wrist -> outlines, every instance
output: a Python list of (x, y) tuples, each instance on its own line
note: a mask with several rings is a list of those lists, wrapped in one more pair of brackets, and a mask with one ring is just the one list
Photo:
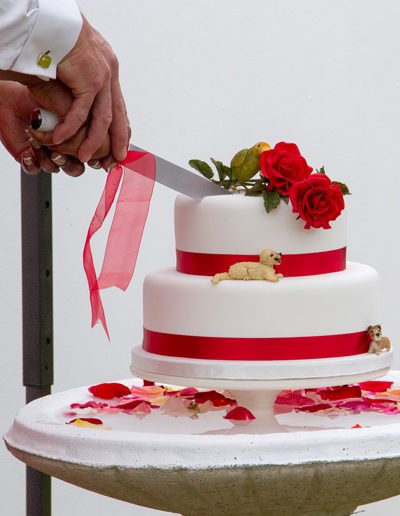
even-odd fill
[(0, 70), (0, 81), (11, 81), (16, 82), (22, 84), (26, 86), (32, 86), (45, 82), (36, 76), (21, 73), (9, 70)]

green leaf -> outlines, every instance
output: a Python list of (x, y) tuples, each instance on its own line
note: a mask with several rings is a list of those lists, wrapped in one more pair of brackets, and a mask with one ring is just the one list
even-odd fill
[(274, 209), (275, 209), (279, 206), (281, 199), (280, 195), (277, 191), (273, 191), (269, 192), (270, 191), (265, 190), (263, 194), (264, 201), (264, 205), (267, 212), (268, 213), (269, 213)]
[(189, 161), (189, 165), (193, 168), (199, 172), (205, 177), (208, 179), (212, 179), (214, 175), (214, 173), (210, 166), (204, 161), (194, 159)]
[(228, 165), (223, 165), (226, 176), (230, 179), (232, 179), (232, 171), (231, 167), (227, 166)]
[(210, 158), (216, 169), (218, 173), (219, 179), (222, 182), (225, 178), (226, 174), (224, 166), (222, 162), (220, 161), (215, 160), (214, 158)]
[(265, 190), (266, 185), (265, 184), (264, 182), (256, 182), (253, 186), (246, 191), (246, 195), (249, 196), (257, 196), (262, 195)]
[(210, 158), (212, 162), (217, 170), (220, 181), (222, 181), (227, 178), (231, 179), (232, 177), (232, 169), (228, 166), (224, 164), (220, 161), (215, 160), (214, 158)]
[(289, 196), (280, 195), (281, 199), (287, 204), (289, 203)]
[(351, 195), (351, 193), (347, 185), (338, 181), (332, 181), (332, 184), (336, 184), (340, 187), (343, 194), (344, 195)]
[(320, 174), (326, 175), (326, 172), (324, 167), (323, 165), (320, 169), (316, 169), (316, 172)]

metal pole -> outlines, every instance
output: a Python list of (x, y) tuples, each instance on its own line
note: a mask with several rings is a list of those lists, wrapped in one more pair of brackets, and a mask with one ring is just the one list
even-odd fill
[[(23, 383), (26, 388), (26, 399), (27, 403), (50, 393), (53, 382), (53, 326), (52, 243), (52, 207), (51, 174), (41, 173), (37, 176), (30, 176), (21, 171), (21, 217), (22, 241), (23, 344)], [(51, 516), (51, 478), (27, 466), (26, 485), (26, 516)]]

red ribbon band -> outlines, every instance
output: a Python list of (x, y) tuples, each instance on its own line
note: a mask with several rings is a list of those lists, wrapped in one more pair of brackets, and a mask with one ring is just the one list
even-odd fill
[[(338, 249), (320, 252), (300, 254), (283, 254), (281, 264), (275, 267), (276, 272), (280, 273), (287, 277), (316, 275), (342, 271), (346, 269), (346, 247)], [(185, 274), (196, 275), (212, 276), (217, 273), (228, 271), (229, 267), (237, 262), (248, 261), (259, 261), (259, 255), (207, 254), (176, 250), (177, 260), (177, 271)]]
[(151, 353), (162, 355), (197, 359), (220, 360), (248, 360), (252, 361), (269, 360), (290, 360), (330, 358), (356, 355), (368, 352), (370, 340), (366, 331), (345, 334), (301, 337), (247, 338), (213, 337), (178, 335), (155, 332), (144, 328), (143, 349)]

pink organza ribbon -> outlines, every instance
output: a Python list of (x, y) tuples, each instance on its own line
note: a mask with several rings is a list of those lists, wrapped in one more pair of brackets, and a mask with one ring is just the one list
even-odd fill
[[(152, 195), (156, 173), (155, 159), (153, 155), (145, 152), (129, 151), (125, 160), (117, 165), (109, 172), (104, 190), (89, 227), (83, 253), (83, 263), (89, 286), (92, 315), (92, 327), (100, 321), (109, 339), (109, 334), (100, 294), (100, 290), (115, 286), (125, 291), (129, 284), (133, 275)], [(109, 212), (121, 183), (121, 186), (110, 231), (108, 237), (101, 273), (97, 278), (90, 243), (91, 238), (101, 227)]]

